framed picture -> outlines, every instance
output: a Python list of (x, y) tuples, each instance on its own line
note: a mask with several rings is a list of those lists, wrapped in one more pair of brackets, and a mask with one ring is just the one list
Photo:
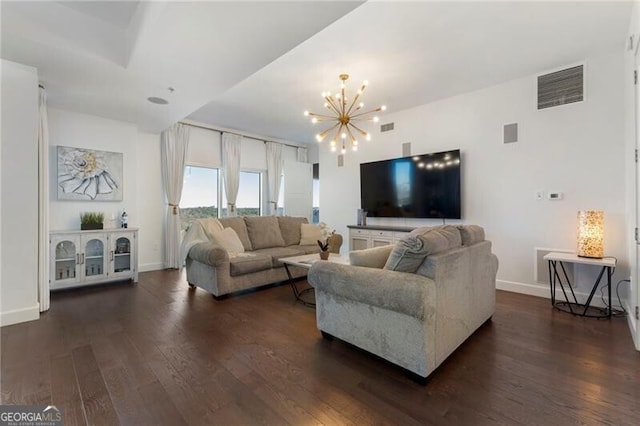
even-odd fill
[(61, 146), (57, 146), (57, 188), (58, 200), (91, 201), (123, 201), (123, 154), (119, 153)]

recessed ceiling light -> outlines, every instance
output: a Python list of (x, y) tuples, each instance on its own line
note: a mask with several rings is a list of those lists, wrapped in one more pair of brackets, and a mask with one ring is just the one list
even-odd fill
[(164, 105), (168, 104), (168, 101), (166, 99), (158, 97), (148, 97), (147, 100), (152, 103), (157, 104)]

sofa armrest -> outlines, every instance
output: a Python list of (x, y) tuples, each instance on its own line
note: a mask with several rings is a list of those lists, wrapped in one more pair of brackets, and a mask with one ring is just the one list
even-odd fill
[(390, 254), (394, 247), (395, 246), (392, 244), (360, 250), (357, 250), (349, 252), (349, 264), (356, 266), (360, 266), (372, 268), (383, 269)]
[(190, 248), (188, 255), (191, 259), (207, 264), (214, 267), (218, 267), (222, 266), (226, 263), (229, 263), (229, 255), (227, 251), (219, 245), (211, 242), (201, 242), (203, 243), (198, 243)]
[(308, 282), (315, 287), (317, 291), (329, 293), (350, 300), (379, 307), (412, 316), (422, 320), (435, 309), (435, 288), (433, 280), (416, 274), (339, 264), (331, 262), (319, 262), (313, 264), (308, 274)]

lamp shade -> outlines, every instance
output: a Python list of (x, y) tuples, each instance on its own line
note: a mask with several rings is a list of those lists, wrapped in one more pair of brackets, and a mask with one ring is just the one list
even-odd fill
[(604, 255), (604, 249), (603, 245), (604, 237), (604, 212), (599, 210), (578, 211), (577, 246), (577, 255), (582, 257), (597, 258), (602, 258)]

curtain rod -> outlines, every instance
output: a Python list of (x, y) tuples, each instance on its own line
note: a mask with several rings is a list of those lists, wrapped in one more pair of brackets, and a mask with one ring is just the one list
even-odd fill
[(296, 148), (308, 148), (304, 146), (294, 145), (281, 142), (267, 140), (249, 136), (238, 133), (228, 131), (205, 126), (188, 123), (180, 121), (178, 123), (189, 126), (206, 130), (214, 131), (220, 133), (220, 134), (224, 133), (228, 133), (237, 135), (246, 138), (264, 142), (264, 143), (269, 142), (278, 143), (285, 146)]

